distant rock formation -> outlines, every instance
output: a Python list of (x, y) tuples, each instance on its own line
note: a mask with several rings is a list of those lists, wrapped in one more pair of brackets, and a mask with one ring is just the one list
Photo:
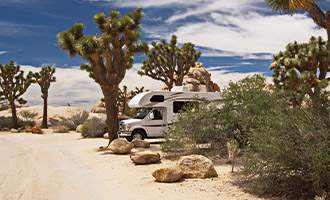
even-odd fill
[[(218, 92), (220, 91), (220, 87), (215, 83), (211, 80), (211, 74), (204, 68), (203, 63), (199, 62), (195, 62), (195, 67), (191, 67), (187, 75), (184, 76), (183, 85), (183, 86), (187, 86), (189, 87), (189, 91), (204, 92)], [(164, 90), (168, 90), (168, 89), (166, 85), (161, 89)]]
[(93, 113), (106, 113), (105, 103), (101, 101), (99, 102), (93, 106), (90, 112)]
[(9, 105), (7, 101), (0, 101), (0, 109), (5, 110), (5, 109), (9, 109)]

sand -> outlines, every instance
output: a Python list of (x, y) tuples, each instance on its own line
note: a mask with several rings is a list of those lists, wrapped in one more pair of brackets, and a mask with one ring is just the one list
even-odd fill
[[(209, 179), (188, 179), (175, 183), (160, 183), (155, 181), (151, 174), (155, 170), (162, 167), (174, 165), (175, 161), (163, 159), (161, 163), (146, 165), (136, 165), (130, 161), (129, 155), (116, 155), (108, 151), (97, 151), (98, 147), (107, 145), (107, 140), (101, 138), (97, 139), (82, 139), (78, 133), (62, 134), (50, 134), (38, 135), (27, 133), (10, 133), (0, 132), (0, 199), (50, 199), (116, 199), (173, 200), (194, 199), (198, 200), (207, 199), (236, 199), (240, 200), (261, 199), (245, 192), (240, 188), (232, 184), (231, 169), (230, 165), (220, 165), (215, 167), (220, 177)], [(149, 150), (160, 152), (160, 144), (152, 144)], [(131, 152), (145, 151), (139, 148)]]

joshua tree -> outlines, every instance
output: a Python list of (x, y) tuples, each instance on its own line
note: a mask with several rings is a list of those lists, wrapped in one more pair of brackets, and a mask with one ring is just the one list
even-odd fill
[(123, 87), (123, 90), (119, 89), (118, 92), (118, 97), (117, 106), (120, 107), (122, 103), (122, 114), (126, 115), (125, 114), (126, 102), (128, 92), (127, 94), (127, 87), (125, 84)]
[(9, 65), (8, 63), (4, 66), (0, 64), (0, 86), (2, 90), (1, 92), (0, 90), (0, 95), (1, 99), (5, 99), (9, 101), (11, 107), (12, 115), (12, 127), (17, 129), (18, 127), (18, 123), (16, 109), (15, 101), (17, 101), (21, 104), (27, 103), (26, 102), (23, 98), (19, 98), (23, 95), (30, 85), (30, 84), (34, 82), (32, 78), (34, 74), (30, 71), (27, 75), (28, 76), (24, 77), (24, 71), (20, 70), (20, 66), (19, 65), (15, 65), (13, 60), (11, 60)]
[(50, 66), (46, 67), (43, 67), (40, 72), (37, 72), (33, 74), (34, 77), (36, 82), (38, 83), (41, 89), (42, 94), (41, 96), (44, 101), (43, 115), (42, 128), (48, 128), (47, 121), (47, 106), (48, 92), (51, 82), (55, 82), (56, 81), (56, 77), (54, 76), (55, 70), (55, 68), (51, 68)]
[(121, 16), (118, 11), (109, 11), (110, 17), (105, 17), (105, 13), (99, 13), (94, 16), (94, 20), (98, 25), (98, 29), (103, 33), (98, 36), (96, 35), (85, 36), (83, 32), (85, 25), (78, 22), (66, 31), (62, 32), (57, 35), (58, 41), (58, 46), (61, 46), (63, 50), (68, 51), (69, 56), (73, 57), (78, 54), (90, 64), (81, 64), (80, 68), (89, 72), (89, 76), (95, 80), (95, 82), (99, 84), (103, 93), (106, 107), (107, 120), (109, 137), (109, 145), (112, 140), (117, 139), (117, 132), (119, 128), (117, 102), (119, 85), (125, 76), (126, 70), (132, 67), (134, 60), (133, 54), (145, 51), (147, 48), (147, 42), (137, 43), (141, 36), (139, 30), (142, 16), (144, 15), (141, 7), (126, 15)]
[(323, 41), (321, 37), (317, 38), (313, 37), (312, 36), (309, 43), (298, 44), (297, 42), (289, 43), (286, 47), (286, 51), (282, 52), (274, 56), (272, 65), (270, 67), (273, 71), (273, 80), (276, 87), (285, 91), (290, 95), (291, 100), (294, 105), (301, 103), (306, 94), (312, 96), (323, 88), (327, 87), (330, 78), (325, 77), (330, 70), (330, 64), (328, 55), (327, 42)]
[(169, 45), (164, 38), (160, 43), (152, 42), (153, 48), (149, 51), (144, 52), (148, 56), (148, 60), (143, 60), (143, 65), (141, 68), (142, 70), (138, 71), (138, 74), (148, 76), (154, 79), (159, 80), (165, 83), (170, 91), (174, 85), (181, 86), (183, 81), (184, 76), (189, 72), (190, 67), (193, 67), (198, 59), (201, 55), (201, 51), (197, 52), (195, 51), (194, 44), (190, 43), (185, 43), (181, 48), (176, 45), (177, 41), (177, 38), (174, 34)]
[(139, 87), (135, 87), (135, 90), (131, 90), (130, 92), (127, 91), (127, 87), (126, 85), (123, 86), (123, 90), (119, 89), (118, 94), (119, 92), (117, 104), (119, 108), (122, 104), (122, 114), (127, 114), (125, 113), (126, 107), (127, 99), (131, 99), (136, 95), (144, 91), (144, 87), (138, 88)]
[[(296, 13), (300, 11), (306, 10), (311, 17), (318, 26), (327, 30), (328, 42), (328, 48), (330, 52), (330, 41), (329, 43), (330, 37), (330, 11), (323, 12), (320, 8), (316, 3), (316, 2), (325, 1), (323, 0), (265, 0), (268, 6), (272, 8), (276, 11), (277, 11), (290, 14)], [(329, 56), (330, 58), (330, 53)]]

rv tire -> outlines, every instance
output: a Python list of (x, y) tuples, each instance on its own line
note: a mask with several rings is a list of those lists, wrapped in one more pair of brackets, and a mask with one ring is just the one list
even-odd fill
[(139, 139), (144, 140), (145, 136), (144, 132), (140, 130), (136, 130), (138, 131), (134, 131), (131, 136), (132, 137), (127, 138), (127, 140), (131, 142), (133, 139)]

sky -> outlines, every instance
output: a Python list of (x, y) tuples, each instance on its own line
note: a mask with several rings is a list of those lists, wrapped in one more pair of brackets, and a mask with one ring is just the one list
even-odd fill
[[(11, 60), (20, 65), (24, 71), (39, 71), (41, 67), (48, 66), (56, 67), (56, 82), (51, 85), (49, 92), (49, 105), (58, 106), (65, 106), (69, 103), (72, 106), (88, 110), (103, 97), (99, 86), (93, 80), (88, 77), (88, 73), (79, 69), (80, 64), (86, 62), (78, 56), (71, 59), (66, 52), (56, 45), (57, 41), (56, 35), (60, 32), (65, 31), (75, 23), (82, 23), (86, 24), (85, 35), (91, 35), (100, 34), (93, 20), (94, 15), (101, 12), (106, 13), (111, 10), (117, 10), (124, 14), (142, 6), (145, 16), (142, 20), (142, 40), (149, 42), (164, 39), (169, 40), (174, 33), (177, 37), (180, 45), (187, 42), (191, 42), (196, 45), (196, 49), (202, 52), (202, 56), (198, 61), (203, 63), (206, 68), (211, 74), (211, 79), (223, 88), (231, 81), (237, 80), (256, 73), (265, 75), (271, 82), (271, 72), (269, 67), (272, 62), (272, 56), (284, 50), (286, 45), (295, 41), (300, 43), (308, 42), (311, 36), (321, 36), (326, 40), (326, 31), (317, 27), (307, 13), (303, 12), (292, 15), (276, 13), (265, 4), (264, 0), (132, 0), (0, 0), (0, 64), (7, 64)], [(129, 90), (143, 86), (147, 89), (153, 90), (162, 89), (163, 83), (144, 76), (140, 76), (136, 74), (142, 65), (143, 55), (136, 55), (134, 67), (127, 71), (121, 86), (126, 85)], [(27, 100), (29, 105), (42, 104), (41, 93), (38, 84), (33, 84), (23, 96)], [(330, 10), (330, 4), (328, 0), (317, 4), (323, 10)]]

